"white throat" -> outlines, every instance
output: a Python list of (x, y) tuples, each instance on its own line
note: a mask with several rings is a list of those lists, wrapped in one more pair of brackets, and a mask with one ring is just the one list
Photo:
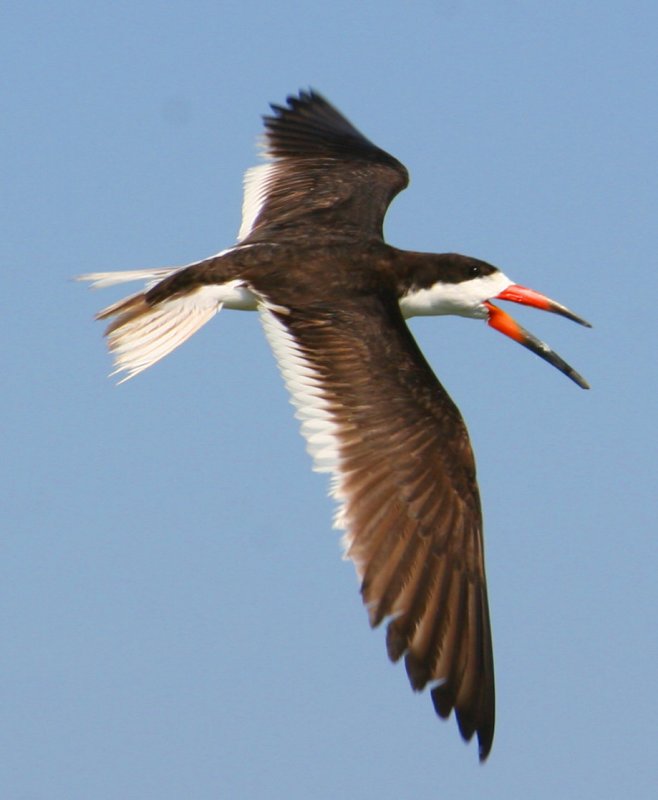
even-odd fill
[(438, 282), (427, 288), (413, 290), (400, 299), (399, 304), (404, 318), (428, 315), (456, 315), (474, 318), (486, 318), (488, 314), (484, 301), (494, 298), (513, 283), (504, 273), (499, 271), (491, 274), (454, 284)]

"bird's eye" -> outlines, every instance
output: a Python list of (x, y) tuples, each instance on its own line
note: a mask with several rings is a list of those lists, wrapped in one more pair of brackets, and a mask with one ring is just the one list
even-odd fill
[(474, 264), (470, 267), (469, 272), (471, 277), (476, 277), (480, 276), (481, 272), (481, 270), (479, 266)]

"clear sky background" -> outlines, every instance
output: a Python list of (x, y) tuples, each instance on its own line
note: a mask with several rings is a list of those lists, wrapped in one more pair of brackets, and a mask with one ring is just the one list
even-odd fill
[[(4, 800), (207, 800), (218, 798), (534, 798), (655, 797), (658, 774), (656, 471), (657, 75), (658, 5), (654, 2), (333, 1), (85, 2), (5, 3), (1, 28), (2, 113), (1, 312), (3, 457), (1, 526), (0, 797)], [(411, 694), (403, 667), (386, 659), (383, 631), (369, 631), (352, 566), (342, 561), (324, 477), (315, 475), (256, 315), (225, 312), (170, 358), (121, 388), (106, 378), (110, 365), (94, 314), (122, 291), (94, 293), (69, 279), (82, 272), (184, 264), (231, 245), (239, 228), (242, 172), (256, 161), (254, 143), (269, 103), (310, 85), (324, 93), (369, 137), (409, 166), (413, 184), (394, 203), (385, 226), (389, 242), (411, 249), (464, 252), (496, 263), (513, 278), (567, 304), (594, 324), (592, 331), (536, 311), (505, 306), (592, 382), (590, 393), (480, 322), (428, 318), (411, 323), (425, 353), (466, 417), (476, 450), (483, 501), (497, 674), (497, 732), (490, 760), (481, 767), (475, 746), (464, 746), (454, 723), (436, 719), (428, 696)]]

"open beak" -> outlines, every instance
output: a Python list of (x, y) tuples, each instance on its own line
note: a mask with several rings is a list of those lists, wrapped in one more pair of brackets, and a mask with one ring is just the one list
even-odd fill
[[(489, 312), (488, 322), (489, 326), (513, 339), (535, 353), (562, 372), (582, 388), (589, 389), (589, 384), (570, 366), (546, 344), (535, 337), (518, 324), (511, 316), (487, 300), (485, 304)], [(587, 327), (592, 327), (589, 323), (576, 315), (564, 306), (531, 289), (519, 285), (513, 284), (497, 295), (496, 299), (507, 300), (558, 314)]]

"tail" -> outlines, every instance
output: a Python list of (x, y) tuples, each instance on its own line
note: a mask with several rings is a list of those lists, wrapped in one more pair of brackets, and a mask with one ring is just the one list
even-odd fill
[(80, 276), (78, 280), (91, 281), (91, 288), (102, 288), (128, 282), (141, 280), (146, 282), (145, 290), (127, 297), (101, 310), (95, 317), (100, 320), (111, 320), (105, 334), (115, 367), (111, 375), (124, 375), (118, 383), (123, 383), (159, 361), (188, 339), (221, 309), (227, 293), (227, 285), (201, 284), (183, 292), (175, 292), (162, 300), (150, 303), (146, 297), (151, 288), (178, 271), (182, 268), (164, 268), (159, 269), (87, 274)]

